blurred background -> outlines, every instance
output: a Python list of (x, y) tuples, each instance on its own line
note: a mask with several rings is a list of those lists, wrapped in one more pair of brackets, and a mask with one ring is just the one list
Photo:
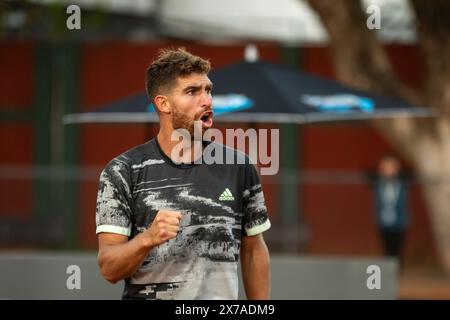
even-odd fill
[[(450, 62), (450, 2), (442, 0), (430, 2), (419, 0), (350, 0), (336, 1), (314, 0), (208, 0), (107, 0), (59, 1), (45, 0), (9, 1), (1, 0), (0, 5), (0, 247), (4, 255), (13, 252), (96, 252), (95, 207), (99, 174), (108, 161), (131, 147), (149, 140), (157, 134), (158, 126), (151, 123), (94, 123), (63, 125), (64, 114), (91, 111), (144, 91), (146, 67), (162, 47), (183, 46), (193, 53), (209, 59), (214, 71), (242, 60), (249, 43), (257, 47), (260, 59), (343, 83), (376, 94), (403, 99), (413, 105), (423, 106), (434, 111), (436, 116), (423, 118), (404, 116), (346, 121), (324, 121), (310, 124), (276, 123), (217, 123), (218, 128), (280, 128), (280, 171), (276, 176), (261, 176), (273, 228), (264, 235), (272, 255), (305, 257), (364, 258), (384, 258), (383, 239), (377, 220), (374, 184), (369, 177), (376, 173), (379, 161), (386, 154), (395, 155), (408, 179), (407, 207), (409, 222), (403, 231), (405, 236), (395, 297), (402, 299), (450, 299)], [(69, 30), (66, 22), (73, 12), (67, 13), (68, 6), (74, 4), (81, 9), (80, 29)], [(367, 21), (379, 8), (380, 27), (372, 29)]]

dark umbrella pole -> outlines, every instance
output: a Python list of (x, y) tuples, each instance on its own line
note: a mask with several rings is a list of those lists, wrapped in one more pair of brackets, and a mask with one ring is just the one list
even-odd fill
[[(301, 253), (305, 252), (306, 242), (306, 238), (302, 236), (306, 233), (301, 230), (307, 230), (307, 226), (303, 218), (303, 212), (301, 212), (302, 202), (301, 196), (303, 193), (301, 189), (303, 187), (300, 183), (300, 171), (302, 167), (300, 164), (301, 155), (300, 151), (304, 141), (298, 136), (302, 129), (300, 125), (290, 122), (281, 125), (281, 153), (280, 158), (282, 165), (282, 178), (280, 182), (280, 193), (279, 198), (280, 204), (282, 235), (282, 247), (283, 251), (293, 253)], [(282, 52), (284, 64), (292, 70), (298, 70), (299, 66), (299, 50), (291, 47), (284, 47)]]
[(299, 242), (300, 235), (299, 228), (300, 215), (299, 208), (299, 196), (298, 151), (298, 126), (295, 124), (283, 124), (281, 127), (281, 139), (280, 144), (281, 148), (280, 160), (282, 165), (281, 170), (281, 178), (279, 181), (280, 192), (279, 197), (280, 222), (279, 226), (281, 229), (281, 247), (283, 252), (296, 253), (304, 250)]
[(302, 136), (301, 138), (302, 127), (292, 123), (281, 125), (280, 130), (280, 153), (281, 167), (279, 180), (280, 192), (278, 207), (280, 211), (280, 220), (275, 228), (280, 228), (278, 235), (281, 234), (281, 251), (291, 253), (305, 253), (308, 245), (310, 230), (304, 214), (301, 210), (302, 206), (302, 190), (303, 186), (301, 182), (301, 172), (299, 168), (302, 157), (301, 152)]

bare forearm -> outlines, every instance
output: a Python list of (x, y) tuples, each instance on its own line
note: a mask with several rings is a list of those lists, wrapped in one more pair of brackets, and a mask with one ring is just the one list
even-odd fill
[(179, 225), (181, 218), (181, 213), (167, 210), (160, 210), (149, 228), (132, 239), (128, 241), (126, 236), (108, 233), (103, 233), (99, 234), (99, 247), (98, 262), (102, 275), (109, 281), (113, 283), (128, 277), (135, 273), (147, 255), (150, 250), (163, 243), (175, 238), (179, 230)]
[(110, 245), (106, 246), (99, 251), (98, 260), (102, 275), (110, 282), (114, 283), (130, 276), (135, 273), (138, 268), (142, 263), (149, 251), (153, 248), (146, 237), (140, 234), (126, 243), (115, 245)]
[(266, 246), (264, 245), (255, 249), (251, 252), (243, 254), (241, 262), (243, 279), (245, 289), (248, 300), (265, 299), (270, 299), (270, 260), (268, 251)]

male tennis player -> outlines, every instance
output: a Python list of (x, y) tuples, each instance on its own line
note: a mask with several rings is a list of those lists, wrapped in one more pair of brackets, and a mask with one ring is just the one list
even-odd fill
[[(198, 160), (202, 155), (189, 150), (181, 155), (173, 151), (179, 141), (171, 141), (174, 130), (184, 129), (193, 134), (195, 121), (205, 131), (213, 125), (212, 99), (211, 94), (212, 84), (208, 76), (210, 69), (209, 62), (182, 49), (162, 51), (147, 69), (147, 92), (159, 117), (160, 129), (157, 137), (124, 153), (110, 161), (101, 174), (97, 201), (96, 220), (99, 248), (98, 261), (102, 275), (112, 283), (125, 279), (123, 299), (238, 299), (237, 262), (241, 260), (243, 282), (248, 299), (269, 299), (270, 277), (269, 254), (261, 233), (271, 228), (257, 171), (244, 154), (232, 149), (235, 159), (245, 157), (245, 164), (207, 164)], [(214, 142), (203, 141), (199, 143), (204, 147)]]

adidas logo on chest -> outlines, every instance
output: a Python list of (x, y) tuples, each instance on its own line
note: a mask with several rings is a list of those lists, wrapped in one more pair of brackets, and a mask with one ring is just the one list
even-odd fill
[(227, 187), (222, 193), (219, 198), (219, 200), (224, 201), (231, 201), (235, 200), (234, 197), (231, 192)]

